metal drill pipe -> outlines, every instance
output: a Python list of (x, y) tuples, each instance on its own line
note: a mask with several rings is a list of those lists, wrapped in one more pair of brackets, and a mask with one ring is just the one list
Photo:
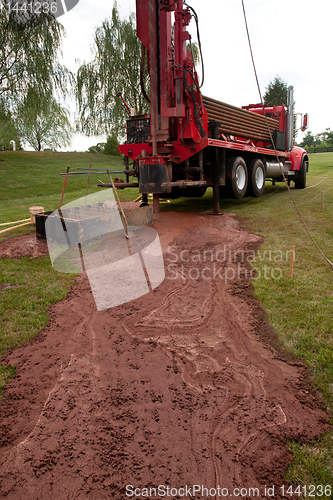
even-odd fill
[(253, 139), (265, 142), (270, 142), (271, 140), (270, 136), (266, 131), (266, 134), (265, 134), (249, 129), (240, 128), (236, 126), (222, 126), (218, 129), (223, 133), (228, 135), (232, 135), (237, 137), (241, 137), (249, 139)]
[[(207, 112), (209, 118), (219, 121), (228, 122), (238, 123), (247, 126), (252, 126), (252, 127), (262, 131), (267, 130), (267, 122), (262, 122), (255, 120), (247, 120), (246, 118), (224, 113), (215, 112), (208, 109)], [(268, 122), (269, 129), (273, 129), (279, 128), (279, 123), (274, 120)]]
[[(245, 119), (252, 120), (256, 120), (260, 122), (266, 121), (265, 117), (256, 113), (233, 106), (217, 101), (215, 101), (205, 97), (203, 101), (205, 108), (212, 109), (216, 111), (225, 111), (229, 114), (236, 115)], [(276, 121), (274, 118), (266, 117), (269, 121), (271, 120)]]
[[(239, 120), (235, 118), (225, 117), (223, 115), (213, 114), (212, 115), (208, 114), (208, 121), (216, 121), (221, 122), (221, 125), (226, 126), (224, 125), (231, 126), (235, 126), (250, 130), (250, 129), (264, 134), (268, 134), (267, 126), (263, 127), (263, 126), (251, 123), (244, 122), (243, 120)], [(270, 123), (270, 130), (274, 130), (278, 128), (278, 125), (275, 123), (273, 127)]]
[[(89, 175), (89, 171), (84, 171), (86, 172), (70, 172), (69, 171), (68, 176), (79, 175)], [(92, 171), (91, 174), (105, 174), (106, 172), (101, 171), (103, 172)], [(60, 176), (67, 176), (67, 172), (65, 173), (61, 173)], [(123, 173), (123, 171), (119, 172), (117, 173)], [(114, 173), (116, 172), (111, 172)]]
[[(266, 120), (264, 116), (259, 115), (252, 112), (248, 112), (245, 114), (241, 112), (238, 112), (233, 109), (224, 108), (220, 107), (207, 103), (208, 104), (204, 104), (207, 111), (208, 115), (213, 115), (211, 114), (222, 116), (228, 118), (232, 117), (236, 118), (245, 123), (250, 123), (267, 128)], [(273, 118), (267, 117), (268, 122), (270, 127), (278, 128), (279, 122)], [(246, 111), (245, 109), (240, 111)]]
[[(236, 116), (227, 116), (226, 114), (216, 113), (212, 113), (209, 109), (208, 114), (208, 120), (215, 120), (221, 122), (221, 126), (220, 129), (226, 133), (242, 137), (251, 138), (257, 139), (270, 142), (270, 136), (266, 124), (260, 123), (259, 124), (257, 120), (249, 122), (243, 118), (240, 118)], [(274, 120), (269, 123), (269, 125), (271, 132), (278, 128), (278, 123)]]
[[(265, 127), (257, 124), (244, 122), (236, 118), (225, 117), (220, 115), (214, 114), (208, 114), (208, 121), (216, 121), (220, 122), (223, 126), (227, 125), (231, 126), (235, 126), (247, 129), (248, 130), (253, 130), (257, 132), (261, 133), (265, 135), (268, 133), (268, 128), (266, 125)], [(278, 129), (278, 124), (274, 124), (270, 123), (269, 126), (270, 131)]]
[(231, 135), (235, 137), (239, 137), (247, 139), (251, 139), (260, 141), (265, 142), (269, 142), (271, 141), (269, 135), (265, 136), (260, 134), (252, 133), (254, 132), (243, 131), (239, 129), (233, 128), (234, 129), (224, 128), (219, 128), (219, 132), (220, 132), (224, 134)]
[[(252, 127), (241, 127), (240, 125), (234, 124), (230, 124), (222, 123), (218, 128), (222, 130), (233, 135), (239, 135), (242, 137), (241, 133), (248, 135), (249, 135), (249, 138), (255, 137), (264, 138), (270, 139), (270, 136), (267, 130), (265, 132), (251, 128)], [(235, 134), (237, 130), (238, 134)]]
[[(217, 119), (221, 124), (219, 128), (224, 131), (233, 135), (237, 135), (242, 136), (242, 134), (246, 134), (249, 138), (264, 138), (270, 140), (270, 137), (267, 128), (264, 129), (253, 126), (246, 124), (240, 123), (237, 121), (226, 121), (222, 119)], [(214, 120), (216, 120), (216, 116), (214, 116)], [(277, 129), (275, 125), (274, 130)]]
[(245, 131), (241, 129), (224, 127), (226, 128), (219, 128), (219, 131), (224, 134), (230, 135), (247, 139), (251, 139), (260, 141), (265, 142), (270, 142), (270, 137), (267, 135), (259, 134), (252, 131)]
[(224, 103), (224, 102), (213, 99), (206, 96), (203, 96), (203, 101), (209, 103), (214, 104), (212, 105), (223, 107), (228, 109), (232, 109), (236, 111), (239, 111), (246, 114), (250, 114), (254, 113), (250, 111), (245, 109), (234, 106), (230, 104)]

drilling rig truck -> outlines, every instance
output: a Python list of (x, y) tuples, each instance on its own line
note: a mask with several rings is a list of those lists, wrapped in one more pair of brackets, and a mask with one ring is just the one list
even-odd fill
[[(155, 212), (159, 210), (159, 198), (169, 198), (202, 196), (208, 187), (213, 187), (213, 213), (219, 214), (219, 198), (251, 196), (259, 197), (264, 193), (265, 180), (294, 182), (296, 188), (305, 188), (308, 168), (308, 156), (305, 150), (294, 145), (293, 88), (288, 87), (288, 101), (286, 106), (252, 105), (239, 108), (201, 94), (199, 81), (187, 28), (192, 18), (198, 23), (196, 12), (182, 0), (136, 0), (137, 35), (143, 46), (143, 58), (146, 53), (150, 83), (150, 97), (146, 92), (141, 78), (142, 92), (150, 103), (150, 114), (130, 116), (127, 122), (127, 143), (119, 145), (119, 152), (123, 154), (127, 182), (121, 186), (138, 186), (146, 203), (149, 192), (153, 194), (153, 207)], [(139, 182), (129, 182), (129, 175), (137, 177)], [(302, 129), (306, 128), (307, 116), (305, 114)]]

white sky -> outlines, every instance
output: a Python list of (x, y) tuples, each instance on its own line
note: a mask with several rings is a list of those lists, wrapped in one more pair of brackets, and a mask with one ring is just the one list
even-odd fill
[[(333, 129), (333, 102), (330, 92), (332, 87), (333, 65), (331, 60), (333, 5), (332, 0), (245, 0), (245, 6), (254, 56), (261, 90), (263, 94), (269, 82), (277, 75), (294, 87), (296, 106), (296, 112), (309, 114), (309, 130), (316, 134), (328, 127)], [(201, 92), (208, 96), (238, 106), (260, 102), (247, 40), (241, 0), (186, 0), (198, 13), (205, 70), (205, 82)], [(78, 67), (77, 59), (84, 63), (92, 59), (91, 47), (95, 28), (101, 25), (102, 21), (111, 15), (113, 0), (107, 2), (99, 0), (81, 0), (74, 9), (58, 19), (65, 27), (67, 34), (63, 47), (64, 58), (63, 63), (75, 73)], [(79, 136), (74, 138), (70, 149), (80, 151), (87, 150), (90, 146), (99, 142), (100, 138)], [(122, 19), (135, 11), (135, 0), (118, 0), (118, 7)], [(190, 30), (195, 41), (195, 23), (192, 19)], [(298, 141), (303, 136), (299, 132)]]

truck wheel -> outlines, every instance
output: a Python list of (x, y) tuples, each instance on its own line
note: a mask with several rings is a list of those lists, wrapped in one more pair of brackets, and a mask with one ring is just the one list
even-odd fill
[(263, 164), (260, 159), (254, 159), (249, 162), (248, 167), (248, 178), (249, 178), (247, 194), (254, 197), (259, 197), (263, 194), (265, 187), (265, 169)]
[(226, 177), (226, 189), (230, 197), (238, 199), (242, 198), (245, 194), (247, 189), (248, 181), (248, 173), (246, 164), (242, 157), (234, 157), (229, 160), (227, 168)]
[(306, 163), (303, 157), (301, 164), (299, 172), (298, 170), (297, 176), (294, 182), (295, 182), (295, 188), (298, 189), (304, 189), (306, 186)]

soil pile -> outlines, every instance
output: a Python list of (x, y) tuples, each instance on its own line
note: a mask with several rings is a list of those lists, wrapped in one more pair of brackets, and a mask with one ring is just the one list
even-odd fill
[(36, 238), (35, 232), (31, 234), (25, 235), (19, 237), (13, 238), (9, 238), (0, 242), (0, 258), (5, 259), (13, 259), (21, 257), (27, 257), (36, 258), (42, 256), (48, 255), (48, 249), (46, 239), (40, 239)]
[(189, 491), (187, 498), (215, 498), (214, 489), (232, 496), (234, 488), (244, 488), (242, 498), (254, 498), (250, 488), (259, 488), (260, 498), (265, 498), (264, 488), (275, 485), (274, 498), (282, 498), (280, 487), (284, 483), (283, 476), (291, 458), (290, 452), (282, 443), (283, 438), (309, 439), (323, 432), (327, 425), (327, 416), (309, 392), (301, 388), (304, 371), (300, 363), (288, 363), (272, 348), (259, 339), (269, 328), (259, 304), (251, 295), (250, 268), (242, 253), (260, 243), (260, 238), (242, 231), (232, 217), (163, 212), (154, 216), (154, 227), (158, 231), (164, 252), (166, 275), (164, 282), (152, 292), (132, 302), (103, 311), (97, 312), (87, 277), (82, 274), (65, 299), (51, 307), (49, 324), (36, 338), (6, 355), (1, 362), (17, 366), (17, 375), (7, 384), (0, 406), (0, 497), (11, 500), (84, 499), (94, 500), (130, 498), (133, 491), (149, 498), (149, 489), (160, 485), (174, 489), (168, 498), (184, 498), (182, 487), (200, 485), (209, 491)]

